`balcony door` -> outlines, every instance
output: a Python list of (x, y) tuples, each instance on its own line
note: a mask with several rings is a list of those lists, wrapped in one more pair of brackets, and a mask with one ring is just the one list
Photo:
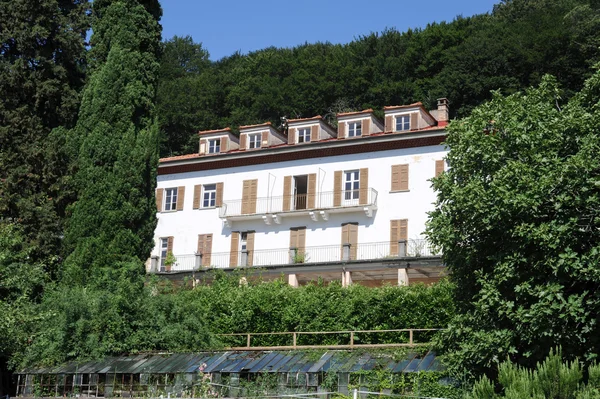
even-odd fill
[(294, 210), (302, 210), (307, 209), (308, 180), (308, 175), (302, 175), (298, 176), (294, 176), (293, 201)]

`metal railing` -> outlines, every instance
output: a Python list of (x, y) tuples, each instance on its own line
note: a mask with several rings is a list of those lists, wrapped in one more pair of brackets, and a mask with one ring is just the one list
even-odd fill
[(365, 188), (367, 189), (335, 191), (316, 193), (315, 195), (299, 194), (280, 196), (262, 197), (256, 198), (256, 203), (255, 205), (241, 199), (235, 200), (224, 201), (220, 209), (219, 217), (224, 218), (234, 216), (250, 215), (257, 214), (268, 214), (316, 209), (325, 209), (376, 205), (378, 193), (374, 188)]
[(255, 250), (251, 251), (225, 252), (175, 255), (175, 263), (161, 268), (158, 257), (153, 258), (152, 271), (163, 272), (175, 272), (199, 270), (207, 267), (217, 268), (240, 267), (238, 266), (257, 267), (296, 264), (309, 264), (333, 262), (360, 261), (401, 258), (408, 257), (413, 258), (433, 256), (440, 256), (426, 239), (410, 239), (397, 242), (381, 242), (337, 245), (306, 247), (302, 249), (290, 248)]

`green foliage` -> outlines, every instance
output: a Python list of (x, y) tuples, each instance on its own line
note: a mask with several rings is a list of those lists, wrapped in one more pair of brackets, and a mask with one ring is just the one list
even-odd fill
[(65, 279), (67, 283), (94, 284), (101, 285), (109, 282), (106, 278), (114, 267), (138, 265), (137, 274), (143, 274), (141, 262), (146, 259), (152, 246), (153, 231), (156, 224), (154, 194), (158, 147), (154, 103), (157, 80), (160, 27), (156, 19), (134, 0), (122, 0), (110, 2), (94, 2), (96, 17), (93, 24), (92, 48), (90, 52), (91, 75), (84, 91), (78, 124), (70, 136), (74, 148), (78, 148), (76, 173), (74, 180), (78, 200), (69, 208), (70, 215), (65, 234), (65, 250), (68, 255), (65, 264)]
[(588, 370), (590, 377), (588, 383), (584, 384), (584, 371), (578, 361), (562, 362), (560, 350), (556, 352), (551, 351), (548, 357), (533, 370), (521, 367), (509, 361), (502, 362), (499, 366), (498, 379), (500, 394), (496, 393), (492, 382), (485, 376), (475, 383), (470, 394), (465, 397), (477, 399), (512, 398), (516, 399), (525, 398), (565, 399), (576, 398), (600, 398), (600, 392), (598, 382), (596, 378), (599, 367), (595, 364), (591, 365)]
[(590, 66), (600, 60), (598, 32), (600, 28), (600, 14), (597, 4), (586, 0), (510, 0), (497, 5), (492, 13), (468, 18), (459, 17), (450, 23), (433, 23), (422, 29), (399, 32), (393, 29), (360, 37), (344, 46), (327, 43), (306, 44), (292, 48), (268, 48), (244, 55), (236, 53), (217, 62), (206, 63), (207, 54), (200, 44), (193, 44), (190, 38), (176, 38), (166, 43), (158, 98), (161, 135), (161, 155), (166, 156), (197, 151), (197, 131), (271, 121), (277, 127), (282, 116), (293, 117), (323, 115), (334, 125), (336, 112), (369, 108), (380, 109), (385, 105), (407, 104), (421, 100), (429, 107), (434, 107), (437, 97), (449, 97), (454, 116), (466, 116), (476, 106), (490, 98), (490, 90), (502, 89), (506, 93), (512, 93), (540, 82), (544, 73), (551, 73), (557, 77), (569, 95), (579, 90), (583, 82), (590, 74)]
[(496, 93), (492, 101), (474, 110), (471, 116), (451, 125), (448, 138), (450, 170), (434, 180), (434, 187), (438, 193), (436, 208), (431, 214), (427, 231), (433, 242), (441, 249), (457, 289), (455, 297), (458, 312), (442, 342), (451, 364), (464, 368), (476, 374), (494, 369), (498, 362), (508, 356), (518, 363), (532, 367), (546, 356), (551, 348), (560, 344), (567, 359), (577, 356), (587, 361), (595, 358), (600, 351), (600, 336), (597, 323), (600, 301), (598, 296), (600, 244), (598, 217), (600, 206), (600, 137), (596, 128), (600, 122), (600, 72), (596, 72), (586, 83), (582, 91), (565, 104), (555, 79), (546, 76), (539, 87), (505, 97)]

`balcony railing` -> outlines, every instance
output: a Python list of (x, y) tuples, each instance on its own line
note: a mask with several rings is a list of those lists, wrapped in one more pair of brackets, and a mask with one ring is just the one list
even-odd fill
[(298, 194), (282, 196), (261, 197), (256, 198), (256, 202), (242, 199), (236, 200), (224, 201), (220, 211), (220, 217), (225, 218), (235, 216), (263, 214), (271, 214), (318, 209), (324, 209), (341, 208), (376, 205), (378, 193), (374, 188), (367, 188), (366, 189), (325, 192), (317, 193), (313, 195), (303, 194)]
[(391, 242), (361, 243), (354, 246), (350, 244), (309, 247), (302, 249), (287, 248), (263, 250), (228, 252), (175, 255), (176, 261), (171, 265), (160, 266), (157, 258), (153, 259), (154, 263), (152, 267), (152, 271), (163, 272), (177, 272), (198, 270), (208, 268), (222, 268), (246, 266), (261, 267), (268, 266), (298, 264), (311, 264), (333, 262), (360, 261), (402, 258), (409, 257), (416, 258), (420, 257), (439, 256), (426, 239), (412, 239), (407, 241)]

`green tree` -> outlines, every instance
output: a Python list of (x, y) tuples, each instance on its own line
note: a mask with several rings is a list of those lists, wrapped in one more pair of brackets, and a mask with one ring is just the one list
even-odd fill
[(600, 351), (600, 337), (597, 320), (600, 309), (600, 270), (598, 266), (600, 259), (600, 138), (597, 127), (600, 122), (600, 72), (596, 72), (586, 83), (582, 91), (564, 105), (555, 78), (545, 77), (539, 87), (504, 97), (496, 92), (492, 101), (475, 109), (471, 116), (451, 124), (447, 141), (450, 170), (434, 180), (434, 187), (438, 194), (436, 209), (431, 213), (427, 231), (430, 238), (442, 251), (456, 288), (455, 299), (459, 312), (442, 341), (451, 364), (476, 375), (484, 371), (493, 373), (499, 361), (508, 357), (519, 364), (532, 367), (546, 356), (551, 348), (560, 344), (567, 359), (579, 357), (587, 361), (594, 359)]
[(65, 235), (65, 248), (68, 255), (65, 264), (66, 282), (86, 284), (90, 282), (99, 284), (110, 281), (121, 269), (126, 275), (133, 270), (143, 274), (142, 262), (146, 259), (153, 245), (153, 231), (156, 224), (154, 194), (158, 150), (157, 127), (154, 105), (159, 64), (157, 59), (160, 49), (160, 26), (154, 16), (135, 0), (121, 0), (94, 3), (95, 18), (92, 26), (94, 33), (91, 40), (89, 81), (85, 88), (77, 126), (70, 134), (71, 146), (79, 149), (76, 155), (76, 173), (73, 180), (78, 199), (69, 209), (70, 214)]
[(0, 220), (7, 220), (20, 223), (32, 258), (47, 260), (58, 254), (65, 207), (71, 199), (61, 182), (67, 173), (51, 130), (60, 127), (72, 127), (76, 123), (81, 90), (85, 80), (85, 38), (89, 25), (87, 1), (73, 0), (43, 0), (39, 1), (16, 0), (0, 2), (0, 96), (0, 211)]

